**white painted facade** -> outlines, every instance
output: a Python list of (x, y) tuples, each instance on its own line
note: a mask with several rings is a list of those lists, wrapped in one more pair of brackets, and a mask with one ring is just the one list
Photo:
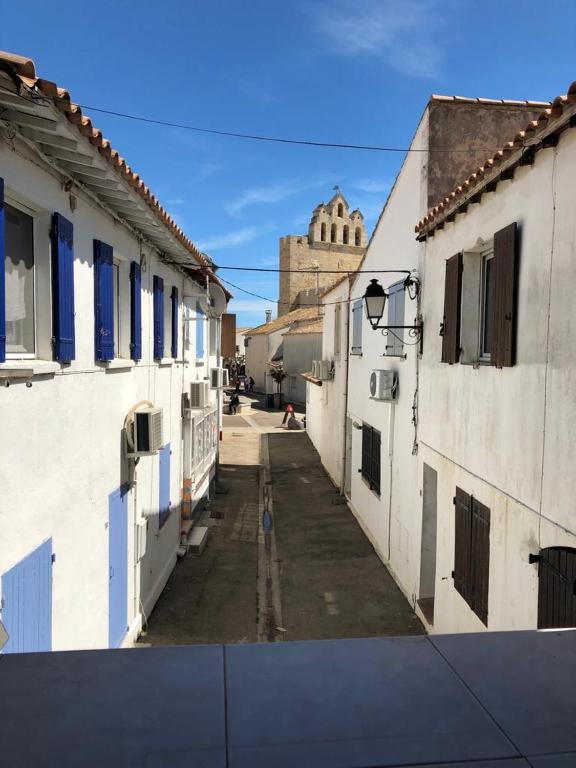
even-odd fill
[(306, 383), (301, 374), (311, 369), (313, 360), (320, 359), (322, 354), (322, 336), (320, 332), (309, 333), (295, 332), (297, 333), (288, 332), (283, 335), (283, 365), (286, 376), (283, 386), (284, 397), (287, 402), (303, 405), (306, 400)]
[(269, 363), (279, 350), (282, 340), (282, 335), (286, 329), (282, 328), (270, 333), (260, 333), (255, 335), (245, 334), (245, 338), (248, 344), (245, 348), (246, 352), (245, 364), (246, 374), (253, 377), (255, 384), (255, 390), (266, 394), (276, 392), (275, 383), (271, 380)]
[(324, 466), (337, 488), (343, 488), (344, 478), (344, 470), (348, 356), (347, 357), (348, 335), (349, 280), (345, 280), (322, 295), (323, 315), (323, 329), (321, 351), (319, 358), (328, 361), (333, 367), (333, 377), (320, 383), (307, 382), (306, 427), (309, 436), (321, 457)]
[[(111, 216), (89, 196), (75, 189), (76, 209), (71, 211), (69, 192), (65, 192), (57, 174), (47, 169), (23, 144), (0, 141), (0, 176), (4, 179), (6, 203), (30, 214), (34, 221), (34, 256), (36, 353), (32, 359), (20, 360), (17, 353), (0, 365), (0, 379), (22, 368), (33, 368), (32, 388), (15, 379), (8, 388), (0, 388), (0, 590), (3, 575), (49, 538), (53, 542), (51, 635), (53, 650), (103, 648), (109, 645), (109, 495), (129, 481), (129, 467), (124, 455), (122, 432), (127, 412), (144, 399), (163, 409), (163, 445), (170, 444), (170, 514), (161, 528), (159, 524), (159, 455), (140, 458), (127, 494), (128, 521), (126, 633), (124, 645), (133, 641), (161, 592), (176, 561), (180, 536), (182, 491), (187, 479), (193, 505), (206, 492), (215, 462), (219, 416), (213, 418), (213, 440), (202, 444), (203, 456), (196, 462), (181, 414), (181, 393), (188, 391), (190, 382), (208, 377), (210, 367), (219, 364), (219, 321), (202, 319), (205, 335), (204, 356), (197, 358), (195, 320), (187, 321), (188, 310), (205, 291), (179, 269), (160, 261), (157, 253)], [(74, 224), (75, 359), (67, 365), (52, 361), (49, 224), (52, 212), (60, 212)], [(95, 237), (112, 246), (120, 275), (120, 357), (108, 364), (95, 362), (93, 244)], [(165, 330), (165, 359), (153, 360), (152, 303), (152, 276), (164, 278), (166, 303), (173, 285), (179, 290), (177, 359), (170, 358), (170, 323)], [(142, 359), (136, 363), (129, 359), (129, 266), (132, 259), (142, 264)], [(146, 552), (137, 552), (137, 529), (146, 525)], [(217, 389), (211, 391), (212, 411), (219, 412)]]
[[(517, 168), (513, 180), (499, 182), (495, 192), (487, 194), (426, 241), (422, 310), (427, 331), (420, 375), (420, 473), (425, 463), (438, 473), (438, 532), (434, 632), (528, 629), (537, 627), (538, 593), (538, 569), (527, 558), (550, 546), (576, 547), (576, 529), (573, 510), (576, 480), (573, 470), (573, 452), (576, 429), (576, 354), (572, 341), (576, 334), (576, 321), (572, 307), (576, 281), (574, 271), (576, 233), (574, 175), (576, 168), (576, 131), (570, 129), (560, 136), (558, 147), (539, 150), (532, 166)], [(494, 233), (516, 221), (520, 231), (516, 365), (500, 369), (484, 364), (441, 364), (441, 340), (437, 333), (443, 314), (445, 260), (458, 252), (464, 252), (463, 279), (466, 283), (467, 259), (491, 243)], [(458, 486), (490, 508), (488, 624), (484, 625), (454, 588), (451, 572), (454, 566), (454, 493)], [(473, 311), (464, 292), (462, 313)]]

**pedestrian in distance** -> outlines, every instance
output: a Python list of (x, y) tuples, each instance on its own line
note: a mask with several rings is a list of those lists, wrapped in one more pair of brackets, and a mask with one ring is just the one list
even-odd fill
[(239, 393), (240, 389), (240, 379), (238, 378), (236, 378), (235, 383), (235, 392), (236, 394)]
[(284, 417), (282, 423), (282, 427), (284, 427), (289, 419), (294, 413), (294, 407), (291, 403), (287, 403), (285, 410)]
[(231, 396), (229, 406), (231, 415), (236, 415), (240, 402), (238, 394), (235, 393)]

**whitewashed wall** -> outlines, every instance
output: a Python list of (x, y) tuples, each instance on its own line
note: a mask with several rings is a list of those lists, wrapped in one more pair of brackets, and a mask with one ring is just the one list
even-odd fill
[[(7, 203), (17, 201), (35, 212), (36, 291), (40, 305), (37, 320), (40, 360), (33, 362), (36, 375), (31, 389), (20, 382), (0, 391), (0, 488), (0, 574), (4, 573), (51, 536), (54, 551), (53, 588), (52, 647), (57, 650), (108, 646), (108, 496), (127, 479), (121, 444), (121, 433), (126, 413), (137, 402), (144, 399), (164, 408), (164, 443), (171, 442), (171, 515), (160, 531), (158, 525), (158, 456), (141, 458), (136, 469), (136, 483), (128, 494), (128, 622), (131, 628), (127, 642), (139, 631), (143, 611), (149, 613), (174, 565), (180, 530), (179, 510), (183, 476), (181, 394), (192, 380), (207, 376), (209, 364), (216, 365), (216, 357), (195, 360), (195, 331), (190, 329), (191, 342), (182, 358), (183, 331), (182, 310), (180, 316), (178, 360), (159, 364), (152, 359), (152, 278), (155, 273), (165, 278), (165, 291), (176, 285), (181, 299), (185, 294), (200, 294), (201, 288), (170, 267), (160, 263), (149, 249), (143, 248), (147, 268), (142, 275), (142, 325), (143, 359), (136, 364), (126, 361), (126, 368), (110, 369), (94, 362), (94, 281), (92, 267), (93, 239), (98, 238), (113, 246), (116, 258), (140, 260), (140, 247), (135, 236), (82, 195), (77, 195), (78, 206), (74, 213), (57, 178), (0, 144), (0, 174), (5, 180)], [(64, 214), (74, 225), (74, 256), (76, 359), (66, 366), (51, 362), (50, 336), (49, 223), (53, 210)], [(143, 561), (136, 563), (134, 534), (137, 522), (148, 519), (147, 551)], [(2, 367), (14, 367), (14, 361), (7, 361)], [(124, 294), (129, 312), (129, 292)]]
[[(528, 555), (548, 546), (576, 546), (576, 528), (573, 512), (576, 482), (573, 466), (574, 437), (576, 430), (576, 319), (573, 310), (576, 227), (574, 175), (576, 171), (576, 133), (571, 129), (561, 136), (558, 148), (538, 151), (533, 167), (517, 168), (513, 181), (499, 182), (496, 192), (488, 194), (427, 241), (424, 263), (426, 268), (422, 308), (427, 331), (420, 378), (421, 387), (420, 460), (438, 470), (438, 542), (434, 632), (475, 631), (486, 629), (453, 587), (451, 576), (454, 560), (454, 512), (452, 500), (457, 485), (491, 509), (488, 626), (490, 630), (535, 628), (537, 613), (537, 566), (528, 564)], [(488, 241), (495, 232), (516, 220), (520, 229), (517, 365), (499, 370), (489, 365), (441, 364), (441, 340), (437, 333), (443, 312), (445, 258), (476, 246), (478, 238)]]
[[(352, 430), (352, 483), (350, 504), (361, 525), (381, 557), (385, 561), (404, 593), (413, 604), (418, 596), (420, 541), (421, 533), (421, 500), (414, 490), (418, 484), (418, 462), (412, 451), (416, 435), (412, 421), (414, 397), (416, 392), (417, 346), (410, 346), (405, 342), (414, 342), (405, 331), (404, 357), (386, 356), (387, 338), (379, 331), (372, 330), (363, 312), (362, 354), (349, 356), (348, 394), (348, 416), (359, 428), (364, 421), (381, 432), (381, 492), (378, 498), (359, 473), (362, 458), (362, 433), (357, 427)], [(377, 224), (361, 267), (362, 271), (377, 270), (412, 270), (417, 268), (422, 247), (414, 237), (414, 224), (425, 210), (427, 182), (426, 152), (408, 153)], [(388, 369), (397, 372), (400, 393), (394, 405), (370, 399), (369, 384), (371, 370)], [(362, 297), (372, 277), (377, 278), (384, 289), (407, 276), (402, 274), (376, 274), (358, 274), (351, 290), (352, 302)], [(425, 112), (411, 145), (415, 149), (426, 147), (428, 136), (428, 116)], [(415, 324), (417, 303), (405, 295), (405, 325)], [(387, 306), (382, 322), (387, 323)]]
[(286, 400), (299, 404), (304, 404), (306, 399), (306, 383), (300, 374), (311, 370), (313, 360), (321, 359), (322, 352), (322, 335), (318, 333), (305, 334), (299, 333), (297, 334), (284, 334), (283, 339), (283, 358), (284, 370), (287, 376), (283, 384), (283, 389)]
[[(321, 387), (307, 382), (307, 397), (306, 422), (308, 434), (319, 453), (324, 466), (336, 486), (340, 487), (342, 482), (346, 408), (346, 392), (348, 299), (349, 283), (345, 280), (322, 297), (323, 305), (323, 323), (322, 344), (320, 358), (334, 363), (334, 378), (323, 382)], [(335, 354), (335, 310), (336, 302), (340, 302), (340, 352)]]

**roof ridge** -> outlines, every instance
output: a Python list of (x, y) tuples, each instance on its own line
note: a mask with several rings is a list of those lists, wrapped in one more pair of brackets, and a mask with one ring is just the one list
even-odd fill
[(500, 99), (481, 97), (471, 97), (454, 95), (432, 94), (429, 101), (459, 103), (468, 103), (472, 104), (509, 106), (532, 107), (539, 106), (544, 108), (550, 106), (550, 101), (526, 100)]

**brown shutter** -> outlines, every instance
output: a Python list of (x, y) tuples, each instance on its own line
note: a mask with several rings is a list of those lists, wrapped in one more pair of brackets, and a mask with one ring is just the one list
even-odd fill
[(490, 521), (490, 510), (472, 497), (471, 532), (471, 555), (470, 559), (471, 581), (471, 607), (486, 626), (488, 622), (489, 561), (490, 550), (489, 545)]
[(494, 296), (492, 322), (493, 332), (491, 355), (491, 364), (498, 367), (509, 367), (515, 364), (515, 347), (517, 304), (518, 239), (517, 234), (517, 223), (515, 222), (495, 233), (494, 238)]
[(445, 285), (443, 325), (442, 348), (442, 362), (453, 364), (458, 362), (460, 354), (460, 323), (461, 301), (462, 267), (462, 254), (460, 253), (446, 260)]
[(461, 489), (457, 487), (454, 499), (455, 509), (455, 549), (453, 578), (455, 587), (465, 600), (469, 603), (470, 572), (470, 550), (471, 528), (471, 497)]
[(363, 424), (362, 429), (362, 457), (361, 474), (366, 480), (370, 481), (371, 471), (371, 428), (368, 424)]
[(380, 494), (381, 461), (381, 433), (373, 428), (372, 433), (371, 456), (372, 461), (371, 466), (371, 488)]

